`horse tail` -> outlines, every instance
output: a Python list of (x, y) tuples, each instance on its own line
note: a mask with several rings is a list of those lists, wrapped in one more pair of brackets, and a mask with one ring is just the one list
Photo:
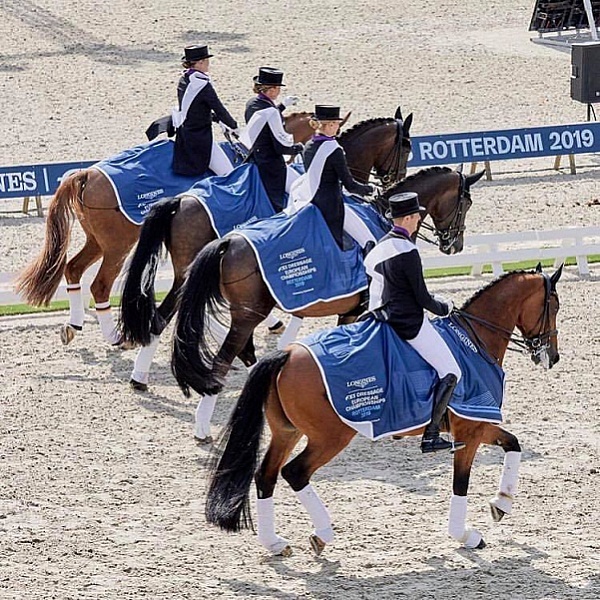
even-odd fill
[(157, 323), (158, 315), (157, 311), (154, 285), (163, 243), (168, 245), (172, 221), (180, 206), (180, 198), (169, 198), (158, 202), (151, 208), (142, 225), (137, 246), (129, 263), (122, 293), (119, 326), (124, 340), (133, 344), (149, 345), (152, 332), (163, 330), (164, 324)]
[(218, 315), (220, 307), (226, 305), (220, 289), (220, 265), (222, 257), (228, 249), (229, 241), (221, 239), (213, 241), (206, 245), (196, 257), (189, 268), (187, 277), (180, 291), (180, 303), (176, 322), (171, 367), (173, 374), (186, 397), (190, 397), (190, 387), (202, 395), (219, 393), (224, 383), (214, 370), (215, 355), (210, 346), (214, 339), (210, 334), (209, 318)]
[(206, 520), (226, 531), (233, 532), (252, 527), (249, 500), (250, 487), (255, 473), (257, 469), (261, 437), (264, 426), (264, 413), (263, 408), (270, 394), (276, 393), (275, 378), (289, 358), (289, 352), (277, 351), (261, 359), (251, 371), (227, 425), (222, 434), (218, 444), (218, 453), (211, 466), (209, 476), (209, 487), (206, 500), (205, 511)]
[(25, 299), (28, 304), (36, 306), (48, 305), (55, 293), (63, 276), (67, 261), (67, 254), (70, 241), (72, 223), (75, 219), (74, 206), (75, 201), (81, 198), (81, 193), (88, 179), (88, 171), (83, 171), (71, 175), (62, 181), (49, 205), (46, 223), (46, 230), (44, 246), (40, 254), (19, 276), (16, 281), (16, 289)]

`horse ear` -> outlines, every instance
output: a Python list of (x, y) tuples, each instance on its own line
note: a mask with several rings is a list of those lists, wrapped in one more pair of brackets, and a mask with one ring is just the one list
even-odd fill
[(551, 281), (553, 289), (560, 278), (562, 274), (564, 263), (561, 263), (560, 267), (559, 267), (551, 277)]
[(350, 117), (352, 113), (352, 111), (349, 111), (340, 123), (340, 128), (341, 128), (346, 124)]
[(404, 137), (409, 137), (409, 131), (412, 123), (413, 117), (413, 113), (410, 113), (404, 121), (403, 126), (403, 133)]
[(485, 173), (485, 170), (483, 170), (478, 173), (473, 174), (467, 176), (465, 182), (467, 190), (468, 188), (475, 183), (480, 180)]
[(540, 274), (542, 273), (542, 265), (539, 261), (535, 268), (535, 273)]
[(399, 105), (398, 108), (396, 110), (394, 117), (395, 119), (403, 121), (402, 112), (401, 113), (401, 108)]

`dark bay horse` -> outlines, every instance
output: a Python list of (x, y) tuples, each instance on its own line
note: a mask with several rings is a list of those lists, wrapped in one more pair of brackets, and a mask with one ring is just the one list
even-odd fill
[[(234, 232), (207, 245), (192, 264), (182, 291), (176, 327), (172, 360), (172, 370), (185, 395), (190, 395), (190, 387), (202, 395), (214, 397), (222, 388), (225, 375), (237, 355), (248, 367), (255, 362), (251, 338), (253, 330), (273, 309), (275, 302), (261, 274), (253, 249), (243, 237)], [(420, 172), (395, 185), (384, 194), (384, 198), (403, 191), (411, 191), (419, 193), (419, 200), (433, 219), (436, 229), (442, 232), (438, 237), (445, 238), (444, 227), (452, 227), (457, 233), (453, 246), (460, 252), (463, 245), (464, 221), (467, 210), (471, 205), (470, 186), (483, 176), (483, 172), (465, 177), (460, 173), (447, 168), (435, 167)], [(317, 303), (293, 314), (299, 317), (316, 317), (341, 315), (341, 322), (352, 322), (358, 316), (360, 293), (339, 300)], [(214, 340), (207, 317), (217, 317), (221, 306), (226, 304), (229, 308), (230, 328), (216, 356), (212, 349)], [(196, 426), (196, 436), (202, 439), (201, 431), (208, 435), (209, 422)], [(457, 214), (462, 215), (458, 226), (454, 220)]]
[[(61, 327), (61, 340), (67, 345), (73, 338), (77, 329), (69, 324), (77, 321), (83, 322), (84, 309), (80, 282), (85, 271), (101, 258), (101, 266), (91, 285), (91, 292), (95, 302), (103, 333), (109, 343), (114, 344), (120, 340), (120, 336), (114, 326), (110, 312), (109, 298), (113, 284), (121, 269), (124, 261), (140, 234), (140, 226), (133, 224), (121, 212), (111, 183), (102, 172), (92, 167), (69, 176), (61, 183), (48, 207), (45, 244), (41, 253), (18, 277), (16, 287), (28, 303), (37, 306), (48, 305), (55, 293), (64, 274), (68, 285), (71, 314), (69, 322)], [(302, 112), (286, 116), (286, 130), (293, 135), (296, 142), (306, 142), (314, 132), (309, 124), (310, 113)], [(71, 228), (75, 217), (79, 221), (86, 238), (83, 248), (67, 262)]]
[[(279, 473), (292, 488), (309, 514), (315, 529), (309, 540), (317, 555), (334, 539), (329, 513), (310, 484), (312, 475), (342, 451), (356, 434), (355, 430), (344, 423), (331, 407), (319, 368), (308, 350), (294, 343), (285, 351), (280, 351), (260, 360), (251, 372), (222, 436), (218, 456), (210, 481), (205, 510), (207, 521), (231, 533), (252, 525), (249, 504), (249, 491), (254, 477), (257, 491), (257, 519), (258, 539), (268, 550), (276, 554), (290, 555), (291, 551), (288, 541), (276, 534), (273, 495)], [(556, 320), (559, 304), (556, 286), (562, 271), (562, 266), (550, 277), (540, 271), (508, 273), (481, 289), (454, 314), (474, 344), (483, 350), (501, 366), (510, 339), (529, 352), (534, 362), (550, 369), (559, 359)], [(467, 548), (485, 547), (482, 535), (466, 523), (468, 485), (473, 459), (480, 444), (500, 446), (505, 452), (504, 467), (497, 494), (490, 502), (493, 520), (500, 521), (505, 514), (510, 514), (517, 487), (521, 450), (517, 437), (495, 424), (465, 419), (449, 412), (448, 427), (454, 438), (465, 442), (467, 447), (454, 454), (453, 493), (450, 509), (448, 533)], [(269, 447), (258, 470), (259, 449), (265, 416), (271, 432)], [(290, 461), (286, 462), (303, 435), (307, 438), (306, 448)], [(402, 435), (421, 435), (422, 427)], [(522, 339), (512, 336), (515, 328), (519, 329)]]
[[(135, 389), (147, 390), (150, 366), (159, 342), (159, 336), (175, 314), (178, 294), (184, 280), (188, 267), (198, 252), (217, 237), (207, 211), (195, 197), (184, 195), (177, 198), (161, 201), (153, 206), (143, 224), (138, 244), (129, 263), (122, 293), (120, 323), (122, 338), (127, 344), (145, 346), (138, 351), (130, 382)], [(406, 174), (406, 167), (410, 152), (410, 129), (412, 121), (412, 113), (404, 121), (399, 107), (393, 118), (378, 118), (360, 122), (340, 135), (339, 141), (345, 151), (350, 169), (358, 180), (366, 183), (373, 169), (385, 187), (402, 179)], [(156, 306), (154, 288), (155, 278), (163, 242), (170, 253), (174, 276), (172, 286), (160, 306)], [(254, 362), (253, 353), (246, 361)], [(217, 324), (213, 322), (213, 331)]]

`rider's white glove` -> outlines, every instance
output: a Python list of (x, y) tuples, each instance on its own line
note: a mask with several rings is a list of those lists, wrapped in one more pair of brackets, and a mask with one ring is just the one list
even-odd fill
[(282, 103), (285, 108), (289, 108), (288, 107), (297, 105), (299, 101), (299, 97), (295, 96), (287, 96), (283, 98)]

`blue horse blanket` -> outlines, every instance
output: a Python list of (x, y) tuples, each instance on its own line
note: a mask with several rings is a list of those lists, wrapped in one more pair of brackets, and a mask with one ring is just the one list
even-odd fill
[[(127, 219), (140, 226), (153, 204), (165, 197), (173, 197), (186, 191), (198, 181), (214, 174), (210, 170), (201, 176), (183, 176), (175, 174), (172, 170), (174, 143), (171, 139), (162, 139), (133, 147), (93, 165), (107, 177), (113, 187), (120, 209)], [(234, 165), (240, 164), (241, 159), (226, 141), (220, 144)]]
[(362, 254), (357, 244), (353, 244), (349, 250), (342, 251), (334, 241), (319, 209), (311, 204), (292, 215), (280, 213), (270, 218), (244, 227), (236, 232), (244, 237), (254, 250), (263, 278), (270, 292), (281, 308), (289, 312), (300, 310), (320, 301), (328, 301), (353, 295), (367, 288), (367, 280), (362, 262)]
[(225, 176), (213, 176), (196, 182), (191, 188), (183, 193), (187, 196), (193, 196), (203, 205), (209, 217), (213, 228), (217, 236), (221, 237), (233, 230), (262, 219), (273, 216), (275, 212), (262, 183), (257, 166), (252, 163), (247, 163), (234, 169), (231, 173)]
[[(373, 319), (318, 332), (296, 343), (307, 348), (318, 365), (331, 404), (343, 421), (372, 440), (407, 431), (426, 425), (430, 421), (434, 388), (438, 381), (436, 373), (409, 344), (399, 338), (389, 326)], [(446, 342), (461, 368), (462, 377), (457, 386), (449, 407), (456, 414), (467, 419), (497, 423), (502, 421), (501, 409), (504, 391), (504, 371), (474, 343), (453, 318), (445, 318), (431, 321)]]

